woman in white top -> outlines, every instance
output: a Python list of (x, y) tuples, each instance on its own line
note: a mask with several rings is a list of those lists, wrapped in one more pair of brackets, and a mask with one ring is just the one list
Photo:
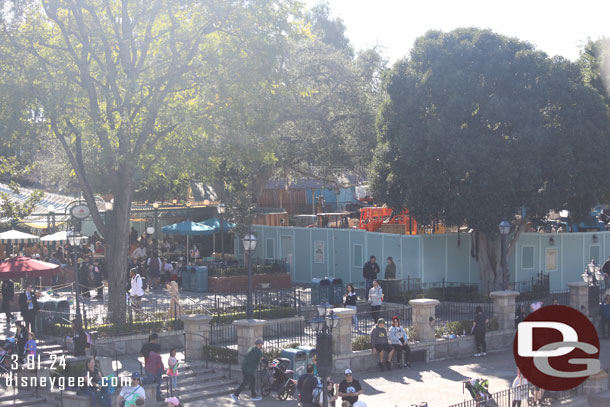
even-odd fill
[(528, 396), (528, 387), (522, 388), (520, 387), (528, 384), (527, 380), (521, 373), (519, 369), (517, 371), (517, 376), (514, 380), (512, 384), (513, 400), (512, 407), (521, 407), (521, 402), (523, 399), (527, 400)]
[(369, 290), (368, 301), (371, 305), (371, 312), (374, 323), (376, 324), (379, 318), (379, 315), (383, 299), (383, 292), (377, 280), (373, 280), (373, 287)]

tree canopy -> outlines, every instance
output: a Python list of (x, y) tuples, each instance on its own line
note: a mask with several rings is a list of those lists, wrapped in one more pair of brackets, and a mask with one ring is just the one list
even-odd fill
[[(395, 64), (385, 81), (387, 98), (379, 114), (377, 126), (379, 142), (373, 172), (373, 189), (377, 198), (396, 208), (408, 208), (417, 219), (425, 223), (437, 220), (451, 226), (467, 226), (482, 234), (487, 263), (482, 265), (486, 275), (495, 274), (499, 264), (496, 253), (497, 226), (502, 219), (511, 220), (525, 208), (529, 216), (544, 216), (552, 209), (568, 209), (576, 213), (586, 213), (608, 189), (606, 178), (610, 165), (601, 158), (610, 152), (610, 124), (608, 110), (599, 94), (584, 82), (578, 65), (558, 57), (550, 58), (527, 43), (479, 29), (458, 29), (447, 33), (432, 31), (417, 40), (409, 57)], [(592, 156), (600, 158), (592, 166)]]

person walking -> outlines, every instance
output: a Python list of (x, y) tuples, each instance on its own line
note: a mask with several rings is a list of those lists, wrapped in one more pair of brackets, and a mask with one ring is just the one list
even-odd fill
[(610, 338), (610, 295), (606, 295), (605, 302), (601, 304), (600, 310), (601, 320), (601, 333), (606, 339)]
[(132, 268), (130, 271), (131, 284), (130, 285), (130, 296), (133, 306), (137, 308), (141, 307), (141, 299), (144, 295), (142, 279), (137, 272), (137, 268)]
[(369, 291), (373, 284), (373, 280), (375, 280), (380, 271), (379, 265), (376, 262), (376, 257), (373, 255), (371, 255), (369, 261), (364, 265), (363, 270), (363, 276), (365, 280), (366, 284), (365, 289), (366, 297), (368, 300)]
[(353, 316), (352, 320), (355, 327), (357, 327), (358, 321), (357, 314), (357, 295), (354, 288), (353, 284), (349, 283), (346, 287), (346, 293), (344, 303), (344, 305), (346, 308), (355, 310), (356, 312)]
[(519, 369), (517, 369), (517, 376), (514, 380), (512, 384), (512, 390), (513, 396), (512, 407), (521, 407), (521, 401), (528, 398), (528, 389), (520, 387), (528, 384), (527, 379), (523, 376)]
[(168, 292), (170, 296), (169, 311), (169, 319), (176, 319), (180, 316), (181, 312), (180, 298), (179, 289), (178, 285), (176, 281), (171, 281), (167, 286)]
[(344, 371), (344, 378), (339, 385), (339, 390), (337, 395), (342, 398), (343, 403), (347, 401), (350, 405), (354, 405), (358, 401), (358, 397), (363, 393), (362, 388), (358, 380), (354, 379), (352, 372), (349, 368)]
[(2, 294), (2, 312), (4, 312), (6, 316), (6, 325), (7, 329), (10, 328), (10, 321), (16, 318), (12, 314), (10, 308), (10, 304), (14, 297), (14, 284), (12, 279), (7, 279), (2, 282), (2, 286), (1, 290)]
[(383, 299), (383, 292), (377, 280), (373, 280), (373, 285), (369, 291), (368, 296), (368, 301), (371, 306), (371, 312), (372, 318), (374, 322), (378, 321), (379, 317), (379, 312), (380, 312)]
[(36, 294), (33, 288), (33, 284), (27, 284), (26, 289), (19, 297), (19, 303), (21, 310), (21, 314), (24, 321), (24, 324), (28, 331), (34, 331), (35, 323), (36, 316), (39, 310), (39, 306), (37, 300)]
[[(391, 371), (391, 362), (394, 352), (394, 348), (390, 344), (387, 330), (385, 327), (385, 320), (381, 318), (377, 321), (377, 325), (371, 332), (371, 344), (373, 351), (378, 353), (379, 357), (379, 365), (381, 372), (386, 368)], [(384, 362), (383, 352), (385, 352), (387, 356), (387, 361)]]
[(407, 333), (401, 325), (400, 327), (400, 321), (398, 316), (394, 316), (392, 319), (392, 325), (389, 330), (389, 337), (390, 343), (394, 349), (397, 354), (397, 366), (399, 367), (403, 366), (403, 367), (411, 368), (410, 361), (410, 349), (408, 345), (408, 337)]
[(484, 356), (486, 355), (486, 344), (485, 340), (486, 328), (486, 323), (488, 322), (488, 318), (483, 314), (482, 306), (477, 306), (475, 310), (476, 314), (473, 325), (472, 332), (475, 337), (475, 341), (476, 349), (477, 353), (474, 354), (475, 357)]
[(235, 392), (230, 396), (235, 403), (239, 403), (239, 394), (249, 385), (251, 392), (251, 401), (258, 401), (263, 399), (256, 394), (255, 379), (254, 375), (258, 366), (263, 356), (262, 350), (263, 344), (263, 340), (258, 338), (255, 342), (255, 346), (250, 347), (242, 363), (242, 370), (243, 378), (242, 382)]
[(308, 364), (306, 367), (306, 373), (300, 376), (297, 382), (297, 390), (299, 391), (301, 404), (302, 407), (313, 407), (313, 390), (317, 387), (318, 383), (318, 379), (314, 375), (314, 368), (312, 364)]
[(396, 265), (394, 262), (392, 257), (388, 257), (387, 260), (387, 264), (385, 270), (384, 279), (395, 279), (396, 277)]

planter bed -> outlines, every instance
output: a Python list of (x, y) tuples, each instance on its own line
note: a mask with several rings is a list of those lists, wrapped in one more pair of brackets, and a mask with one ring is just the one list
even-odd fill
[[(219, 277), (208, 277), (208, 291), (214, 293), (225, 293), (246, 292), (248, 287), (248, 275), (235, 275), (237, 276)], [(253, 289), (260, 289), (264, 286), (270, 289), (282, 289), (291, 288), (291, 278), (290, 273), (270, 273), (266, 274), (252, 274)]]

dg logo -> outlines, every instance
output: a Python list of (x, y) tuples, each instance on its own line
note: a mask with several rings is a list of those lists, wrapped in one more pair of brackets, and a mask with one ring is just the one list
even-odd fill
[(588, 318), (578, 311), (569, 307), (556, 305), (544, 307), (532, 313), (522, 322), (518, 325), (513, 347), (516, 364), (524, 376), (533, 384), (543, 389), (554, 391), (569, 390), (581, 384), (590, 376), (599, 372), (601, 368), (599, 358), (600, 342), (595, 328)]

